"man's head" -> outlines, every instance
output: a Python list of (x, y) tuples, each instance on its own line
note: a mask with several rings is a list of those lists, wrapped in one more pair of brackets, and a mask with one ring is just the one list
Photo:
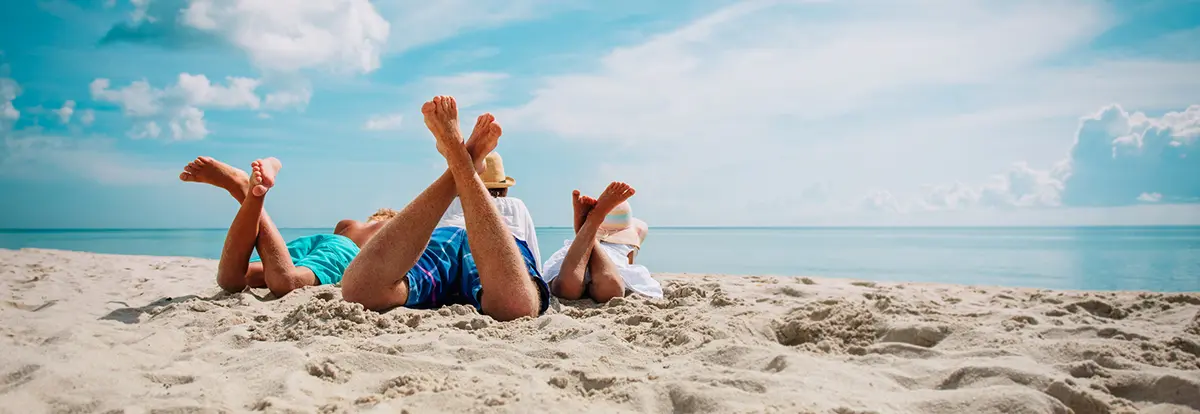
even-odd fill
[(480, 176), (489, 192), (494, 197), (506, 197), (509, 188), (515, 185), (515, 179), (506, 175), (504, 169), (503, 161), (500, 155), (496, 152), (490, 152), (485, 159), (485, 167)]
[(367, 218), (367, 222), (385, 221), (395, 217), (399, 214), (399, 211), (389, 208), (381, 208)]

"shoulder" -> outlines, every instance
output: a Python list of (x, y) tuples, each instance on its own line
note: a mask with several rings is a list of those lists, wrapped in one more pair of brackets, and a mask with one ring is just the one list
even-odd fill
[(341, 234), (357, 225), (357, 221), (350, 219), (344, 219), (340, 221), (335, 225), (334, 234)]
[(511, 197), (500, 197), (495, 199), (499, 207), (508, 209), (512, 211), (527, 211), (527, 208), (523, 201), (517, 198)]

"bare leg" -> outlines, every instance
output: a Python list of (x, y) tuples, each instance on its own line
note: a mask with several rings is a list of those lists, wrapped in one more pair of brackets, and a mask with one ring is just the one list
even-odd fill
[[(348, 301), (362, 304), (366, 308), (378, 311), (404, 305), (408, 296), (406, 272), (413, 267), (427, 246), (436, 225), (456, 195), (456, 188), (452, 174), (448, 169), (395, 217), (389, 220), (361, 250), (345, 271), (342, 282), (343, 298)], [(483, 114), (478, 118), (475, 129), (467, 143), (471, 159), (476, 160), (473, 168), (482, 169), (483, 158), (496, 147), (501, 131), (492, 114)], [(441, 123), (437, 129), (430, 127), (435, 136), (440, 133), (449, 133), (450, 127)], [(433, 108), (433, 102), (428, 102), (421, 108), (428, 118)], [(453, 126), (453, 133), (462, 147), (456, 119)]]
[[(550, 283), (551, 292), (557, 297), (570, 300), (576, 300), (581, 298), (585, 291), (585, 270), (588, 266), (565, 266), (566, 260), (559, 273)], [(594, 208), (596, 200), (590, 197), (580, 195), (580, 190), (573, 190), (572, 195), (572, 204), (574, 216), (574, 228), (576, 235), (586, 221), (589, 212)], [(579, 242), (578, 236), (573, 243)], [(567, 256), (570, 257), (570, 249)]]
[(527, 316), (536, 317), (539, 311), (539, 293), (511, 232), (502, 219), (475, 167), (467, 150), (457, 132), (457, 108), (453, 97), (434, 97), (431, 110), (426, 113), (426, 122), (435, 133), (439, 152), (446, 158), (464, 210), (467, 240), (479, 272), (480, 282), (483, 288), (480, 299), (482, 311), (497, 320), (505, 321)]
[[(249, 173), (209, 157), (201, 156), (189, 163), (179, 177), (182, 181), (208, 184), (226, 190), (240, 205), (251, 190)], [(236, 250), (227, 254), (223, 250), (222, 259), (218, 267), (218, 284), (225, 280), (229, 287), (221, 286), (229, 291), (241, 291), (247, 286), (257, 288), (268, 287), (265, 283), (263, 265), (259, 263), (247, 263), (253, 251)], [(265, 210), (262, 210), (259, 222), (259, 234), (266, 229), (272, 230), (276, 228)], [(245, 283), (236, 283), (236, 274), (245, 276)], [(261, 251), (265, 242), (256, 240), (255, 246)]]
[[(619, 182), (612, 182), (597, 201), (577, 233), (563, 260), (561, 272), (551, 284), (551, 290), (557, 296), (567, 299), (578, 299), (583, 295), (584, 287), (583, 282), (585, 270), (592, 268), (592, 284), (591, 295), (595, 300), (605, 302), (614, 297), (623, 296), (624, 288), (615, 266), (598, 247), (596, 234), (606, 215), (619, 204), (625, 201), (635, 193), (634, 189), (627, 184)], [(579, 203), (585, 206), (592, 203), (584, 196)]]

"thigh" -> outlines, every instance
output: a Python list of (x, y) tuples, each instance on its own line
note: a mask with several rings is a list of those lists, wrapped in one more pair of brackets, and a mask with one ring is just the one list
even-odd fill
[[(460, 299), (460, 303), (469, 304), (475, 307), (477, 311), (482, 312), (482, 297), (485, 293), (479, 277), (479, 273), (468, 246), (464, 244), (464, 256), (460, 270), (460, 278), (457, 284), (458, 291), (456, 296)], [(539, 315), (544, 313), (548, 309), (550, 292), (549, 286), (537, 269), (537, 261), (528, 245), (523, 241), (514, 237), (514, 241), (517, 245), (525, 264), (526, 271), (538, 290), (539, 302)]]
[[(319, 242), (322, 235), (311, 235), (298, 238), (285, 243), (288, 250), (289, 256), (294, 263), (309, 253)], [(251, 256), (250, 263), (261, 263), (261, 258), (256, 250)]]

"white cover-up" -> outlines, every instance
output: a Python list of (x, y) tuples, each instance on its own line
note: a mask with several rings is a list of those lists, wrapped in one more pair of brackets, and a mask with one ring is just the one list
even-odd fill
[[(663, 294), (660, 283), (652, 278), (650, 272), (645, 266), (638, 264), (629, 264), (629, 253), (633, 251), (634, 247), (624, 244), (615, 244), (599, 242), (598, 246), (616, 266), (627, 288), (638, 293), (655, 298), (661, 298)], [(553, 254), (544, 265), (543, 276), (547, 284), (560, 274), (563, 261), (572, 242), (572, 238), (564, 241), (564, 246)], [(585, 280), (590, 280), (590, 272), (585, 271)]]
[[(513, 197), (493, 197), (492, 199), (505, 223), (513, 235), (527, 244), (532, 253), (539, 272), (543, 271), (534, 222), (523, 201)], [(451, 227), (466, 228), (464, 212), (459, 199), (455, 197), (436, 227)]]

